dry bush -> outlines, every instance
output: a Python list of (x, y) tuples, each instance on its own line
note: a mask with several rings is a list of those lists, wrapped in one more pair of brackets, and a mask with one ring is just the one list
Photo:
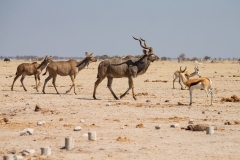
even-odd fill
[(232, 98), (223, 98), (222, 97), (221, 102), (240, 102), (240, 98), (238, 96), (234, 95), (232, 96), (230, 97)]
[(123, 137), (118, 137), (116, 140), (119, 142), (130, 142), (130, 139), (127, 137), (121, 138)]

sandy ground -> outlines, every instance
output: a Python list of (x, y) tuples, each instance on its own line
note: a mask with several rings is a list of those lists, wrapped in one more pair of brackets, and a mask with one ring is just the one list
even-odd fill
[[(194, 64), (189, 62), (180, 63), (174, 62), (166, 62), (158, 61), (151, 64), (148, 70), (145, 74), (134, 79), (135, 89), (138, 100), (133, 100), (131, 92), (120, 100), (115, 100), (106, 86), (107, 82), (106, 78), (98, 87), (96, 96), (99, 100), (94, 100), (92, 96), (94, 84), (96, 80), (98, 62), (90, 64), (88, 69), (80, 71), (76, 79), (77, 87), (76, 85), (77, 96), (72, 92), (65, 94), (71, 84), (70, 78), (58, 76), (57, 81), (58, 91), (63, 94), (56, 94), (50, 80), (45, 90), (46, 94), (42, 94), (41, 92), (44, 81), (47, 76), (41, 76), (42, 85), (39, 94), (34, 88), (35, 83), (34, 76), (29, 76), (25, 78), (24, 83), (28, 91), (24, 91), (20, 82), (20, 78), (16, 81), (13, 92), (10, 88), (14, 78), (17, 66), (24, 61), (12, 61), (8, 63), (0, 61), (0, 134), (0, 157), (13, 152), (20, 156), (23, 149), (34, 149), (36, 153), (24, 157), (24, 159), (43, 159), (40, 148), (44, 146), (50, 146), (52, 153), (48, 159), (99, 159), (123, 160), (128, 159), (183, 159), (240, 159), (240, 126), (238, 122), (240, 121), (240, 102), (221, 102), (222, 97), (229, 98), (234, 95), (240, 96), (240, 65), (231, 62), (217, 63), (204, 63), (198, 67), (203, 77), (209, 77), (213, 82), (214, 106), (205, 106), (204, 103), (206, 96), (205, 92), (201, 90), (195, 90), (193, 94), (193, 105), (189, 106), (189, 90), (180, 90), (180, 86), (177, 81), (175, 84), (176, 89), (172, 89), (173, 72), (181, 66), (187, 66), (189, 71), (193, 71)], [(188, 126), (189, 119), (193, 119), (196, 124), (202, 124), (213, 125), (218, 128), (213, 135), (207, 135), (205, 131), (190, 131), (183, 129)], [(114, 79), (113, 84), (113, 89), (118, 97), (128, 88), (128, 81), (125, 77), (121, 79)], [(65, 143), (65, 137), (72, 136), (75, 140), (75, 146), (73, 150), (68, 151), (64, 149)], [(26, 128), (34, 128), (34, 135), (20, 136), (20, 132)], [(96, 131), (97, 135), (97, 141), (88, 141), (87, 133), (91, 131)], [(47, 123), (41, 126), (37, 125), (37, 122), (43, 120)], [(178, 123), (180, 127), (171, 129), (170, 125)], [(74, 131), (74, 126), (81, 126), (81, 131)], [(37, 112), (34, 110), (37, 104), (42, 110)], [(223, 125), (228, 121), (234, 122), (231, 125)], [(155, 125), (162, 125), (159, 130), (155, 129)], [(178, 101), (184, 104), (178, 106)], [(137, 129), (137, 125), (142, 127)]]

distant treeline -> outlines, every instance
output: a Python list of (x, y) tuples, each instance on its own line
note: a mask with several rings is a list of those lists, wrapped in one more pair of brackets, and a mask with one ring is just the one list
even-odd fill
[[(169, 61), (173, 60), (184, 61), (208, 61), (206, 60), (218, 61), (227, 60), (240, 61), (240, 58), (212, 58), (209, 56), (205, 56), (202, 58), (192, 57), (194, 58), (187, 58), (185, 54), (183, 53), (182, 53), (176, 58), (172, 58), (164, 56), (160, 57), (159, 57), (161, 61)], [(45, 56), (41, 57), (36, 56), (32, 55), (28, 56), (27, 55), (25, 56), (0, 56), (0, 59), (3, 60), (6, 58), (14, 59), (18, 60), (35, 61), (41, 61), (43, 60)], [(67, 57), (53, 56), (53, 60), (58, 60), (75, 59), (83, 59), (86, 57)], [(116, 56), (100, 55), (102, 56), (97, 55), (96, 58), (100, 60), (116, 58), (120, 58), (124, 56)], [(140, 57), (142, 55), (137, 55), (136, 58)]]

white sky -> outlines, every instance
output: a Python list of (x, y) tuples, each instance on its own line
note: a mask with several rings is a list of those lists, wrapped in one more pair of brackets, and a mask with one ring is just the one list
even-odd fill
[(147, 45), (153, 47), (156, 54), (160, 57), (166, 56), (172, 58), (177, 58), (181, 53), (185, 53), (186, 57), (190, 58), (195, 57), (202, 58), (207, 55), (213, 58), (240, 58), (240, 0), (118, 0), (101, 0), (96, 1), (80, 0), (0, 0), (0, 56), (17, 56), (30, 55), (43, 56), (47, 54), (64, 57), (85, 57), (85, 52), (94, 53), (94, 55), (107, 55), (111, 56), (138, 55), (142, 54), (142, 49), (139, 44), (139, 42), (134, 40), (131, 36), (140, 37), (147, 40)]

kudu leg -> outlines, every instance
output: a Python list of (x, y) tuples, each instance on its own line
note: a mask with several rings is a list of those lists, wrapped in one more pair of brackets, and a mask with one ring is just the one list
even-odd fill
[(38, 82), (39, 80), (38, 86), (40, 86), (41, 85), (40, 80), (40, 74), (36, 77), (38, 77)]
[(58, 90), (57, 90), (55, 82), (56, 82), (56, 77), (58, 76), (54, 76), (52, 82), (53, 85), (57, 93), (58, 94), (59, 94)]
[(128, 81), (129, 79), (129, 87), (125, 93), (120, 96), (120, 98), (124, 97), (128, 92), (131, 88), (132, 90), (132, 95), (135, 100), (137, 100), (136, 96), (135, 98), (134, 88), (133, 77), (129, 77)]
[(76, 96), (75, 87), (75, 76), (73, 75), (70, 76), (72, 83), (72, 84), (69, 90), (66, 91), (66, 93), (70, 92), (73, 86), (74, 88), (74, 92)]
[(47, 83), (52, 77), (50, 74), (45, 80), (44, 85), (42, 91), (45, 95), (45, 87)]
[(93, 98), (96, 99), (95, 93), (96, 95), (96, 90), (98, 86), (101, 82), (106, 76), (102, 77), (98, 77), (97, 81), (95, 82), (93, 94)]
[(37, 84), (38, 79), (37, 75), (34, 75), (36, 84), (36, 89), (38, 93), (38, 82)]
[(112, 94), (116, 100), (120, 100), (119, 99), (115, 94), (113, 91), (111, 85), (112, 87), (112, 83), (113, 79), (112, 77), (106, 77), (108, 78), (108, 82), (107, 86)]
[(12, 84), (11, 89), (13, 92), (13, 88), (15, 81), (22, 75), (18, 74), (17, 74), (14, 79)]
[(23, 82), (25, 78), (26, 74), (22, 74), (21, 80), (20, 80), (23, 87), (26, 92), (27, 90), (25, 87)]

